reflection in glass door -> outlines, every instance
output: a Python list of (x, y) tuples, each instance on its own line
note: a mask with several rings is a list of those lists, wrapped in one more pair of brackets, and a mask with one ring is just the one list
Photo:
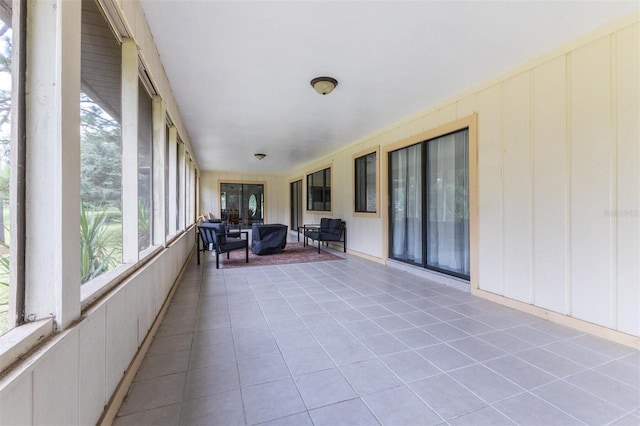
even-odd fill
[(229, 224), (240, 225), (244, 228), (248, 228), (254, 223), (264, 223), (264, 184), (220, 183), (220, 189), (221, 219)]
[(290, 214), (291, 230), (297, 230), (300, 225), (301, 227), (303, 223), (302, 212), (302, 180), (298, 180), (290, 183), (290, 203), (291, 209)]

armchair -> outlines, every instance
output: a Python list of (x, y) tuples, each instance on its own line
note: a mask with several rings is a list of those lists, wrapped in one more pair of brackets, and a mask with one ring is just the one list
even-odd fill
[(304, 225), (304, 244), (307, 245), (307, 239), (316, 240), (318, 241), (318, 254), (320, 251), (321, 242), (341, 242), (343, 245), (343, 251), (346, 252), (346, 242), (347, 238), (346, 234), (346, 222), (339, 219), (322, 218), (319, 228), (317, 225)]
[[(204, 223), (198, 226), (198, 231), (202, 245), (197, 247), (197, 263), (200, 264), (200, 252), (208, 251), (215, 252), (216, 258), (216, 269), (219, 269), (219, 256), (223, 253), (227, 253), (227, 259), (229, 259), (229, 253), (234, 250), (245, 249), (246, 264), (249, 260), (248, 249), (248, 231), (241, 232), (235, 231), (232, 233), (227, 232), (225, 225), (222, 223)], [(243, 239), (241, 234), (246, 235)]]

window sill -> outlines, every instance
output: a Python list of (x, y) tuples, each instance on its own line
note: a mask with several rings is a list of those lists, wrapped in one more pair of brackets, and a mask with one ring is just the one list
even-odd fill
[(54, 329), (54, 322), (52, 317), (28, 323), (27, 323), (12, 329), (0, 337), (0, 374), (3, 374), (6, 369), (10, 367), (23, 356), (53, 333)]
[(378, 212), (358, 212), (354, 211), (352, 214), (353, 217), (373, 218), (380, 218), (380, 213)]
[(122, 264), (86, 283), (81, 286), (81, 310), (83, 311), (91, 305), (97, 300), (145, 264), (159, 252), (162, 250), (162, 247), (156, 246), (151, 246), (140, 253), (140, 258), (138, 262), (134, 263)]

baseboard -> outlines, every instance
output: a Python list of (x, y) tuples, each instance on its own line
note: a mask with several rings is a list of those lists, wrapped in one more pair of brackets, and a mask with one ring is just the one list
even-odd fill
[[(351, 248), (347, 248), (347, 253), (352, 255), (357, 256), (370, 261), (384, 265), (384, 259), (369, 254), (363, 253), (359, 251), (350, 249)], [(342, 246), (336, 246), (338, 251), (338, 249), (342, 250)]]
[(636, 349), (640, 349), (640, 337), (615, 330), (583, 320), (523, 302), (512, 299), (480, 289), (472, 289), (471, 294), (502, 305), (545, 319), (558, 324), (570, 327), (583, 332), (587, 333)]

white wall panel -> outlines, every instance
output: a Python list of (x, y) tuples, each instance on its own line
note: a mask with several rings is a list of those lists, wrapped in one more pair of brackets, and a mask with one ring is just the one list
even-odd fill
[(78, 424), (79, 400), (78, 378), (79, 368), (79, 338), (77, 329), (72, 329), (58, 341), (47, 351), (33, 372), (33, 424), (42, 425), (73, 425)]
[(530, 82), (529, 73), (524, 73), (503, 82), (502, 117), (504, 207), (503, 227), (504, 233), (504, 295), (508, 297), (528, 303), (532, 301), (531, 272), (531, 258), (532, 240), (531, 231), (532, 221), (531, 190), (530, 119)]
[(123, 332), (124, 348), (123, 346), (124, 359), (131, 359), (135, 354), (139, 346), (141, 340), (147, 332), (140, 330), (140, 319), (145, 312), (143, 308), (141, 289), (145, 282), (137, 275), (135, 282), (123, 289), (125, 302), (125, 329)]
[(604, 213), (612, 209), (612, 173), (611, 106), (610, 39), (605, 37), (571, 53), (570, 84), (571, 168), (571, 230), (572, 314), (585, 320), (608, 326), (612, 326), (611, 276), (612, 258), (611, 217)]
[(157, 268), (155, 262), (142, 272), (138, 278), (139, 284), (139, 292), (140, 292), (138, 308), (138, 340), (137, 345), (139, 346), (146, 335), (146, 331), (150, 328), (156, 315), (159, 310), (156, 303), (156, 297), (148, 297), (153, 294), (156, 282), (153, 278), (153, 271)]
[(567, 241), (568, 229), (566, 220), (568, 196), (568, 184), (566, 126), (566, 60), (564, 55), (536, 68), (533, 74), (533, 97), (532, 101), (533, 115), (532, 131), (534, 136), (534, 218), (534, 227), (533, 246), (535, 263), (534, 268), (534, 287), (535, 291), (534, 304), (561, 313), (567, 313), (567, 290), (568, 286), (566, 270), (567, 260)]
[(29, 370), (20, 375), (0, 391), (0, 425), (28, 425), (33, 424), (32, 413), (33, 394), (32, 379), (32, 372)]
[[(125, 316), (126, 308), (125, 290), (119, 289), (109, 300), (106, 305), (106, 375), (107, 379), (106, 384), (106, 391), (108, 395), (112, 394), (120, 380), (128, 364), (125, 360), (124, 351), (125, 343), (128, 339), (124, 333), (132, 333), (132, 330), (126, 326)], [(137, 333), (137, 327), (133, 332)]]
[(457, 116), (457, 111), (456, 104), (452, 103), (438, 110), (438, 123), (440, 126), (445, 125), (452, 122), (456, 120)]
[(79, 401), (79, 423), (84, 425), (97, 424), (101, 413), (110, 397), (106, 392), (106, 372), (105, 368), (106, 358), (105, 336), (106, 328), (106, 308), (102, 305), (89, 315), (79, 326)]
[(501, 124), (501, 91), (499, 86), (494, 86), (478, 94), (477, 102), (478, 116), (478, 145), (479, 225), (479, 244), (481, 248), (479, 256), (480, 289), (500, 294), (504, 293), (503, 268), (503, 202)]
[(640, 65), (639, 53), (640, 25), (636, 24), (616, 34), (615, 41), (616, 84), (617, 148), (617, 199), (615, 219), (617, 223), (617, 280), (618, 284), (617, 293), (618, 311), (616, 320), (619, 329), (631, 334), (640, 335), (640, 310), (638, 306), (640, 299), (640, 139), (640, 78), (638, 72)]
[(457, 107), (456, 118), (458, 119), (466, 117), (476, 112), (476, 96), (475, 94), (462, 99), (457, 102)]

